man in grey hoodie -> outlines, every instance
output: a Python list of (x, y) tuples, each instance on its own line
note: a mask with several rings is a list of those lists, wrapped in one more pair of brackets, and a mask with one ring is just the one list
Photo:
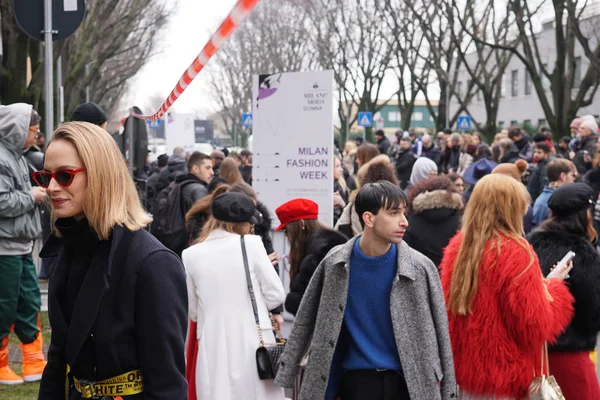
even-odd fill
[[(23, 152), (33, 144), (37, 134), (39, 121), (31, 105), (18, 103), (7, 106), (0, 106), (0, 384), (12, 385), (40, 380), (46, 363), (42, 351), (42, 333), (38, 323), (41, 304), (39, 286), (35, 267), (32, 257), (33, 240), (41, 235), (41, 227), (39, 215), (35, 205), (46, 200), (46, 189), (31, 186), (28, 168)], [(14, 323), (14, 331), (20, 340), (23, 355), (22, 378), (12, 371), (8, 365), (8, 335)]]

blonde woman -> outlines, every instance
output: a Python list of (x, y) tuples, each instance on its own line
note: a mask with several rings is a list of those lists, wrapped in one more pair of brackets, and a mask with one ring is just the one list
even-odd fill
[[(197, 244), (183, 251), (182, 257), (186, 267), (190, 318), (196, 326), (196, 336), (189, 339), (197, 346), (197, 350), (188, 351), (189, 400), (232, 400), (236, 399), (259, 400), (284, 400), (283, 389), (275, 385), (272, 380), (260, 380), (255, 357), (256, 350), (259, 345), (259, 328), (266, 343), (274, 343), (275, 339), (268, 311), (282, 304), (285, 298), (283, 286), (279, 277), (275, 271), (259, 236), (249, 235), (252, 225), (259, 222), (260, 216), (252, 199), (241, 193), (228, 192), (215, 197), (211, 206), (211, 216), (204, 227)], [(242, 245), (246, 250), (250, 279), (254, 292), (260, 328), (256, 324), (245, 269)]]
[(350, 140), (345, 143), (343, 154), (343, 167), (349, 172), (351, 176), (354, 176), (355, 170), (355, 165), (357, 157), (357, 145), (355, 141)]
[(46, 400), (87, 398), (104, 395), (115, 389), (102, 381), (128, 381), (132, 384), (121, 388), (120, 394), (128, 399), (181, 399), (187, 396), (185, 373), (184, 346), (187, 322), (187, 306), (185, 274), (181, 260), (143, 229), (152, 220), (142, 208), (136, 189), (116, 143), (106, 131), (90, 123), (73, 122), (62, 125), (55, 131), (47, 149), (43, 171), (35, 172), (33, 177), (40, 186), (46, 188), (52, 207), (52, 217), (55, 229), (41, 252), (41, 257), (56, 257), (50, 281), (48, 300), (52, 333), (47, 365), (42, 378), (38, 399)]
[(538, 258), (523, 236), (523, 219), (529, 204), (529, 195), (521, 183), (500, 174), (490, 174), (478, 181), (465, 212), (462, 229), (449, 243), (441, 263), (442, 283), (449, 316), (449, 327), (454, 357), (457, 382), (461, 389), (460, 399), (523, 399), (535, 373), (539, 377), (542, 352), (546, 341), (553, 341), (568, 325), (573, 313), (573, 298), (563, 280), (572, 267), (556, 268), (545, 280), (541, 273)]
[(357, 188), (355, 181), (352, 177), (345, 178), (344, 170), (342, 165), (342, 161), (338, 156), (334, 156), (334, 186), (333, 190), (334, 194), (334, 226), (342, 213), (344, 208), (348, 202), (350, 193)]

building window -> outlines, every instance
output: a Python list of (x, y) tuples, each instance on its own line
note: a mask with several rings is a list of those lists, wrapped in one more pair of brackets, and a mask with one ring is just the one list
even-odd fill
[(412, 116), (412, 120), (415, 121), (423, 121), (423, 113), (421, 112), (413, 112)]
[(401, 112), (389, 112), (388, 115), (388, 121), (391, 122), (399, 122), (401, 118), (400, 113)]
[(525, 82), (525, 95), (531, 95), (532, 91), (532, 88), (531, 77), (527, 69), (524, 70)]
[(525, 125), (531, 126), (531, 120), (529, 119), (525, 119), (523, 123)]
[(538, 127), (545, 126), (546, 124), (546, 120), (544, 119), (538, 119)]
[(518, 126), (518, 121), (516, 120), (511, 120), (511, 126)]
[(482, 99), (482, 92), (481, 90), (477, 90), (476, 95), (476, 97), (477, 101), (481, 101)]
[(517, 97), (518, 95), (519, 88), (518, 81), (518, 70), (513, 70), (511, 73), (511, 96), (513, 97)]
[(458, 96), (462, 96), (462, 81), (459, 81), (457, 84), (457, 94)]
[(582, 61), (581, 57), (576, 57), (575, 59), (573, 85), (574, 88), (579, 88), (579, 87), (581, 83), (581, 75)]
[(504, 127), (504, 121), (499, 121), (498, 123), (498, 127), (499, 129), (503, 129)]
[(434, 120), (433, 116), (430, 115), (429, 118), (430, 122), (434, 122)]

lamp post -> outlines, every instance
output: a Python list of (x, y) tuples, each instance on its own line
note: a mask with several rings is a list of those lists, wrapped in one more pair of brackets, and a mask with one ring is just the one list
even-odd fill
[(97, 60), (93, 60), (85, 64), (85, 75), (86, 81), (85, 96), (85, 100), (87, 104), (90, 100), (89, 89), (89, 84), (88, 80), (89, 74), (89, 69), (90, 65), (94, 63)]
[(54, 130), (54, 119), (53, 110), (54, 106), (53, 79), (53, 41), (52, 18), (52, 0), (44, 0), (44, 39), (45, 45), (44, 64), (45, 80), (44, 84), (45, 88), (45, 132), (49, 140)]

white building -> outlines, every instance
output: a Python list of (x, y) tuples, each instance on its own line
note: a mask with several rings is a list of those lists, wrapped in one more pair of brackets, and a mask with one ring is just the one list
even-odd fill
[[(513, 55), (506, 69), (503, 77), (502, 96), (499, 106), (497, 121), (498, 129), (528, 123), (535, 127), (546, 125), (547, 121), (530, 76), (520, 59)], [(544, 62), (552, 72), (556, 58), (554, 21), (544, 23), (542, 31), (537, 35), (537, 42)], [(476, 94), (472, 99), (467, 108), (471, 116), (479, 123), (485, 123), (487, 116), (483, 99), (481, 94)], [(589, 60), (585, 55), (583, 49), (577, 40), (575, 40), (576, 46), (575, 51), (576, 63), (575, 80), (580, 82), (588, 68)], [(582, 108), (578, 111), (578, 115), (592, 114), (599, 118), (600, 112), (600, 90), (597, 90), (591, 105)], [(458, 74), (457, 91), (466, 90), (471, 77), (463, 66)], [(600, 31), (594, 32), (594, 25), (590, 24), (590, 47), (594, 49), (600, 35)], [(450, 116), (459, 108), (458, 101), (453, 96), (450, 101)], [(552, 106), (552, 98), (549, 79), (545, 78), (544, 84), (549, 101)], [(475, 65), (477, 61), (477, 52), (465, 56), (469, 65)], [(585, 21), (586, 26), (593, 19), (598, 21), (599, 17), (594, 17)], [(573, 97), (577, 94), (578, 90), (574, 88)], [(491, 60), (495, 60), (492, 55)]]

